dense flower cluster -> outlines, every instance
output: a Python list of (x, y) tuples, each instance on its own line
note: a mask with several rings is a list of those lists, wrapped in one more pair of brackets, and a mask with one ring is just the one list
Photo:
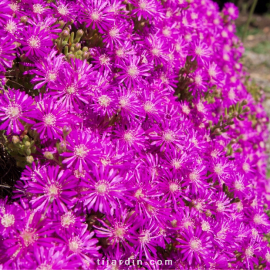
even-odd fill
[[(260, 103), (246, 90), (246, 75), (239, 60), (244, 50), (235, 33), (234, 19), (239, 15), (234, 4), (227, 4), (221, 14), (213, 0), (88, 0), (64, 1), (27, 0), (22, 1), (2, 0), (0, 4), (0, 71), (1, 75), (0, 120), (12, 153), (17, 153), (17, 164), (25, 167), (10, 199), (0, 200), (0, 269), (117, 269), (137, 269), (137, 265), (107, 265), (107, 261), (119, 264), (120, 260), (142, 260), (144, 269), (252, 269), (258, 266), (270, 268), (270, 249), (264, 236), (270, 231), (270, 224), (265, 211), (270, 205), (270, 187), (265, 177), (266, 169), (265, 141), (268, 135), (266, 125), (267, 117)], [(171, 260), (173, 265), (161, 265), (166, 260)]]

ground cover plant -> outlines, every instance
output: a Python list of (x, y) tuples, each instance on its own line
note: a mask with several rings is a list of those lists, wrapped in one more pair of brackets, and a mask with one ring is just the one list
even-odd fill
[(270, 197), (270, 187), (266, 178), (266, 163), (265, 144), (268, 134), (266, 124), (268, 120), (261, 103), (263, 99), (262, 91), (250, 81), (240, 62), (244, 49), (237, 35), (234, 21), (238, 15), (238, 9), (229, 2), (220, 13), (217, 4), (209, 0), (125, 0), (50, 1), (30, 0), (16, 2), (0, 0), (0, 60), (1, 92), (0, 97), (1, 145), (0, 256), (0, 269), (235, 269), (261, 269), (270, 267), (270, 252), (267, 239), (270, 223), (267, 215)]

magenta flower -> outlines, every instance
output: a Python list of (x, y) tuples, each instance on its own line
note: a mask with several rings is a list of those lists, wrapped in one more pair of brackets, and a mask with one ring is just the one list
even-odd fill
[(162, 13), (160, 12), (159, 11), (160, 7), (158, 2), (154, 0), (132, 0), (131, 2), (135, 7), (135, 8), (132, 12), (132, 14), (136, 14), (138, 16), (138, 20), (140, 21), (142, 17), (147, 20), (148, 19), (155, 19), (159, 18)]
[(14, 43), (14, 40), (8, 36), (4, 37), (1, 37), (0, 40), (0, 72), (5, 72), (6, 69), (4, 68), (12, 68), (13, 62), (13, 61), (15, 58), (15, 53), (14, 48), (15, 50), (16, 46)]
[(60, 239), (51, 236), (54, 231), (52, 227), (52, 223), (49, 219), (42, 217), (42, 213), (38, 211), (33, 211), (27, 210), (25, 213), (25, 217), (23, 221), (23, 226), (21, 226), (13, 233), (12, 237), (5, 239), (3, 243), (5, 248), (5, 252), (8, 257), (8, 259), (5, 263), (7, 266), (14, 263), (14, 261), (19, 260), (23, 260), (22, 258), (28, 254), (34, 252), (35, 249), (42, 246), (48, 248), (52, 247), (52, 245), (60, 242)]
[(112, 48), (115, 46), (123, 46), (125, 39), (124, 35), (125, 31), (125, 26), (120, 24), (115, 24), (107, 30), (105, 35), (104, 36), (104, 40), (107, 44), (107, 49), (108, 47)]
[(223, 11), (224, 15), (228, 16), (228, 18), (234, 20), (238, 18), (239, 12), (238, 8), (232, 3), (226, 3), (222, 11)]
[(58, 138), (62, 138), (63, 132), (63, 128), (69, 124), (66, 119), (67, 119), (67, 112), (64, 107), (64, 105), (60, 103), (56, 103), (51, 99), (47, 99), (43, 101), (38, 103), (37, 104), (37, 111), (36, 118), (38, 122), (32, 127), (35, 130), (40, 134), (41, 139), (45, 138), (54, 139)]
[(67, 164), (67, 168), (73, 166), (75, 170), (79, 170), (81, 173), (84, 169), (87, 170), (92, 167), (94, 162), (97, 161), (97, 155), (99, 151), (99, 145), (94, 137), (85, 131), (75, 130), (70, 133), (67, 138), (67, 142), (66, 147), (67, 151), (60, 155), (65, 158), (62, 164)]
[(132, 251), (132, 247), (129, 242), (131, 238), (131, 232), (133, 232), (134, 234), (132, 227), (134, 221), (133, 217), (129, 217), (129, 213), (127, 209), (126, 209), (120, 212), (120, 214), (116, 215), (116, 217), (112, 217), (108, 216), (108, 221), (109, 219), (110, 224), (108, 224), (103, 220), (99, 220), (102, 226), (102, 227), (95, 226), (96, 230), (95, 231), (97, 237), (108, 238), (109, 241), (113, 248), (117, 247), (116, 248), (116, 255), (120, 253), (122, 244), (126, 252)]
[(76, 201), (75, 196), (77, 193), (74, 189), (78, 184), (75, 177), (70, 170), (61, 170), (59, 166), (50, 166), (43, 169), (40, 173), (36, 178), (37, 182), (28, 182), (29, 186), (27, 189), (29, 192), (34, 194), (30, 202), (33, 208), (40, 210), (44, 210), (48, 208), (53, 210), (54, 213), (65, 212), (74, 205)]
[(84, 204), (87, 208), (89, 210), (99, 211), (106, 214), (111, 215), (118, 209), (120, 201), (122, 201), (131, 206), (131, 204), (124, 194), (127, 189), (123, 183), (123, 177), (118, 174), (116, 170), (107, 167), (101, 166), (98, 168), (93, 166), (93, 172), (90, 178), (86, 178), (84, 182), (85, 191), (81, 192), (84, 196)]
[(134, 227), (139, 227), (139, 231), (131, 238), (134, 238), (130, 241), (135, 244), (136, 244), (135, 255), (137, 258), (141, 260), (144, 255), (147, 259), (152, 259), (156, 257), (156, 250), (155, 246), (157, 246), (157, 242), (159, 237), (160, 237), (159, 233), (159, 229), (154, 222), (147, 223), (141, 219), (142, 225), (138, 224)]
[(94, 103), (90, 106), (93, 108), (94, 112), (103, 116), (106, 116), (110, 118), (116, 113), (117, 109), (118, 108), (115, 94), (113, 89), (110, 91), (107, 90), (109, 89), (101, 89), (101, 91), (96, 91), (94, 94), (93, 99)]
[(118, 138), (120, 147), (121, 150), (126, 152), (130, 150), (135, 150), (139, 153), (140, 152), (145, 148), (144, 144), (146, 139), (144, 134), (144, 130), (139, 126), (135, 126), (135, 128), (131, 126), (131, 127), (126, 128), (122, 127), (119, 127), (118, 130), (115, 130), (116, 136)]
[(55, 3), (51, 3), (51, 5), (57, 13), (55, 14), (60, 20), (64, 20), (66, 22), (73, 19), (75, 16), (75, 6), (71, 3), (64, 0), (60, 0)]
[(17, 203), (11, 204), (7, 204), (7, 198), (4, 200), (0, 200), (0, 230), (2, 235), (6, 237), (7, 237), (22, 226), (23, 226), (23, 220), (25, 216), (25, 214), (22, 207)]
[(142, 77), (145, 76), (150, 76), (149, 72), (148, 71), (150, 70), (151, 66), (150, 64), (140, 64), (141, 60), (141, 57), (137, 56), (129, 56), (128, 60), (120, 64), (117, 64), (117, 68), (118, 67), (123, 70), (119, 72), (119, 76), (118, 77), (119, 83), (120, 83), (124, 82), (126, 87), (130, 88), (136, 84), (142, 84)]
[(83, 226), (85, 227), (77, 233), (71, 232), (68, 234), (63, 235), (64, 240), (66, 245), (66, 248), (65, 253), (66, 259), (79, 263), (83, 268), (87, 268), (92, 267), (95, 263), (94, 258), (96, 258), (100, 256), (99, 252), (98, 251), (100, 247), (95, 245), (99, 242), (98, 241), (97, 239), (93, 238), (94, 232), (89, 233), (88, 229), (87, 231), (87, 226)]
[(136, 121), (138, 116), (143, 117), (144, 115), (144, 113), (141, 107), (140, 101), (139, 100), (135, 93), (125, 88), (119, 88), (118, 93), (119, 97), (118, 98), (119, 106), (121, 111), (120, 112), (123, 118), (128, 120), (130, 122), (131, 120), (135, 120)]
[(80, 267), (80, 263), (77, 261), (72, 260), (68, 260), (67, 261), (64, 247), (62, 245), (60, 248), (54, 247), (49, 248), (45, 248), (42, 246), (37, 248), (34, 252), (35, 259), (37, 263), (36, 268), (37, 269), (39, 270), (44, 268), (45, 267), (53, 269), (70, 269), (70, 267), (73, 269)]
[(198, 227), (195, 229), (190, 228), (192, 227), (188, 227), (188, 229), (186, 229), (182, 232), (181, 233), (181, 237), (177, 239), (180, 244), (177, 247), (181, 249), (181, 253), (184, 261), (187, 261), (190, 266), (193, 265), (199, 264), (200, 265), (205, 262), (209, 259), (212, 246), (211, 247), (210, 237)]
[(114, 20), (113, 15), (109, 10), (109, 6), (107, 2), (108, 1), (97, 0), (93, 0), (95, 1), (91, 1), (81, 2), (80, 11), (81, 15), (81, 19), (80, 20), (85, 23), (86, 23), (86, 27), (90, 26), (94, 29), (97, 27), (99, 31), (104, 32), (104, 30), (107, 30), (110, 25), (113, 24)]
[(160, 151), (165, 151), (168, 149), (172, 149), (177, 148), (181, 149), (183, 144), (184, 135), (182, 131), (180, 126), (173, 122), (164, 122), (162, 126), (154, 129), (151, 129), (147, 132), (149, 137), (151, 141), (151, 145), (155, 145), (159, 147), (160, 147)]
[(35, 118), (34, 112), (35, 108), (33, 105), (34, 102), (32, 98), (26, 94), (17, 90), (11, 89), (8, 91), (4, 91), (3, 95), (1, 95), (0, 100), (0, 119), (2, 122), (0, 129), (6, 129), (8, 134), (12, 133), (19, 134), (24, 128), (23, 122), (30, 124), (34, 124), (35, 122), (29, 118)]
[(26, 73), (32, 73), (36, 75), (35, 78), (33, 78), (31, 82), (35, 82), (34, 83), (38, 82), (34, 87), (34, 89), (39, 89), (47, 83), (47, 87), (50, 88), (54, 82), (58, 79), (59, 75), (59, 71), (64, 67), (63, 56), (63, 55), (56, 56), (57, 52), (56, 50), (52, 50), (49, 55), (39, 62), (35, 63), (36, 68)]
[(22, 49), (25, 53), (26, 56), (41, 58), (47, 55), (50, 51), (50, 50), (53, 46), (53, 44), (52, 39), (50, 34), (47, 30), (42, 28), (38, 26), (31, 26), (29, 25), (21, 34), (20, 42), (22, 45)]

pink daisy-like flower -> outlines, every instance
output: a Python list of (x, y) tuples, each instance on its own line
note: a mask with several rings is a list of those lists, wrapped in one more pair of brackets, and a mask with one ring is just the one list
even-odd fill
[(107, 167), (101, 166), (98, 168), (93, 166), (93, 172), (91, 176), (85, 179), (84, 184), (85, 190), (81, 192), (84, 196), (84, 204), (88, 210), (93, 209), (93, 210), (112, 215), (119, 205), (119, 200), (120, 200), (131, 206), (132, 205), (126, 197), (125, 194), (126, 188), (122, 182), (123, 178), (118, 174), (117, 170), (111, 169)]
[(116, 112), (118, 107), (117, 104), (116, 97), (114, 91), (110, 91), (105, 89), (100, 90), (102, 91), (96, 91), (94, 94), (93, 99), (94, 103), (91, 106), (95, 112), (103, 116), (107, 115), (110, 119)]
[(99, 220), (102, 225), (102, 227), (94, 226), (96, 228), (95, 232), (98, 238), (99, 237), (104, 237), (108, 238), (109, 241), (112, 246), (112, 247), (117, 249), (116, 253), (118, 254), (120, 253), (122, 244), (126, 251), (130, 251), (132, 250), (132, 246), (130, 245), (129, 241), (131, 237), (132, 226), (134, 221), (134, 216), (129, 216), (129, 211), (125, 208), (120, 214), (115, 217), (108, 216), (107, 218), (110, 224), (107, 223), (103, 220)]
[(140, 85), (142, 80), (142, 76), (150, 76), (149, 69), (150, 71), (151, 65), (149, 64), (140, 64), (141, 60), (141, 57), (133, 55), (133, 56), (129, 55), (128, 61), (122, 62), (121, 64), (117, 64), (117, 68), (118, 67), (122, 69), (119, 73), (119, 75), (117, 78), (119, 81), (119, 83), (125, 82), (126, 87), (131, 88), (131, 86), (136, 85)]
[(86, 27), (92, 26), (92, 29), (98, 28), (101, 32), (104, 32), (114, 21), (113, 15), (109, 10), (109, 6), (107, 1), (100, 0), (96, 0), (92, 1), (89, 0), (81, 2), (80, 10), (81, 16), (78, 16), (81, 21), (86, 23)]
[(146, 139), (144, 135), (144, 131), (139, 124), (138, 126), (130, 127), (126, 129), (123, 126), (115, 130), (116, 135), (119, 140), (120, 149), (123, 151), (135, 150), (139, 153), (141, 150), (145, 148), (144, 144)]
[(180, 248), (183, 255), (183, 260), (188, 262), (189, 265), (201, 264), (205, 263), (208, 258), (209, 260), (209, 256), (211, 249), (212, 245), (211, 247), (210, 237), (207, 233), (203, 232), (198, 226), (196, 229), (189, 227), (188, 228), (181, 232), (181, 238), (177, 238), (178, 242), (179, 240), (180, 245), (177, 245), (177, 248)]
[(57, 138), (61, 138), (63, 134), (63, 129), (65, 125), (68, 125), (67, 116), (67, 112), (65, 109), (63, 104), (59, 103), (55, 103), (55, 101), (51, 99), (47, 99), (37, 103), (37, 112), (36, 119), (39, 121), (32, 127), (40, 134), (40, 138), (42, 139), (47, 137), (48, 138), (53, 139)]
[(18, 134), (23, 130), (24, 130), (24, 126), (21, 121), (23, 121), (30, 124), (34, 124), (36, 122), (28, 118), (34, 118), (35, 116), (32, 112), (36, 109), (33, 105), (33, 99), (29, 96), (23, 92), (13, 89), (8, 90), (10, 91), (4, 91), (3, 95), (0, 96), (0, 119), (3, 123), (1, 124), (0, 129), (7, 129), (7, 134), (13, 133)]
[(34, 195), (30, 201), (32, 207), (38, 210), (43, 210), (47, 208), (52, 209), (54, 213), (60, 212), (63, 213), (67, 211), (71, 207), (76, 203), (75, 195), (78, 193), (74, 189), (77, 185), (77, 180), (70, 170), (61, 170), (59, 166), (50, 166), (43, 169), (36, 177), (36, 182), (29, 181), (27, 191), (34, 194)]
[(76, 130), (70, 133), (67, 138), (67, 142), (66, 149), (68, 150), (60, 155), (66, 158), (63, 160), (63, 164), (66, 164), (68, 169), (69, 168), (74, 165), (74, 169), (83, 172), (84, 169), (88, 171), (96, 160), (97, 162), (97, 155), (100, 151), (99, 146), (97, 142), (93, 137), (93, 136), (84, 131)]
[(223, 11), (224, 15), (228, 16), (230, 19), (234, 20), (238, 18), (239, 12), (238, 8), (232, 3), (225, 3), (225, 5), (222, 11)]
[(19, 40), (19, 41), (22, 45), (22, 49), (25, 53), (26, 56), (30, 56), (34, 57), (41, 58), (47, 55), (52, 47), (53, 47), (53, 44), (51, 35), (46, 29), (39, 26), (33, 26), (29, 25), (28, 27), (21, 32), (21, 36)]
[(142, 117), (144, 114), (140, 105), (140, 102), (137, 97), (135, 93), (128, 89), (124, 88), (120, 88), (118, 91), (118, 99), (120, 110), (121, 110), (120, 113), (123, 118), (128, 120), (130, 122), (135, 120), (136, 122), (138, 116)]
[(155, 19), (157, 18), (162, 14), (158, 12), (159, 6), (158, 7), (158, 2), (154, 0), (132, 0), (131, 2), (135, 7), (135, 8), (132, 12), (132, 14), (136, 14), (138, 16), (138, 20), (140, 21), (142, 17), (147, 20), (148, 19)]
[(72, 231), (68, 234), (63, 235), (64, 240), (66, 245), (65, 255), (67, 260), (70, 260), (75, 262), (79, 262), (83, 269), (91, 269), (91, 268), (95, 263), (94, 258), (101, 256), (98, 252), (98, 251), (100, 247), (96, 245), (99, 241), (97, 239), (93, 238), (94, 232), (91, 232), (91, 233), (87, 230), (87, 226), (84, 226), (80, 231), (76, 233), (72, 232)]
[(34, 89), (39, 89), (44, 85), (47, 83), (47, 87), (50, 88), (54, 82), (58, 79), (59, 75), (59, 71), (64, 67), (63, 55), (56, 56), (57, 52), (56, 50), (52, 50), (48, 56), (44, 58), (39, 62), (36, 62), (35, 65), (36, 68), (32, 70), (27, 72), (28, 73), (37, 75), (30, 81), (38, 84), (34, 85)]
[(210, 49), (209, 48), (206, 43), (202, 43), (201, 41), (196, 41), (198, 42), (193, 43), (191, 47), (190, 55), (193, 57), (192, 60), (192, 61), (196, 59), (198, 63), (198, 64), (205, 65), (206, 62), (210, 57), (212, 53)]
[(4, 68), (12, 68), (13, 61), (15, 58), (15, 53), (14, 48), (15, 50), (16, 46), (14, 43), (14, 40), (9, 37), (11, 36), (7, 36), (5, 37), (1, 36), (0, 41), (0, 72), (4, 72), (7, 70)]
[(184, 135), (182, 129), (182, 127), (173, 122), (169, 122), (165, 123), (165, 121), (161, 127), (159, 127), (151, 129), (147, 132), (149, 137), (151, 141), (151, 145), (155, 145), (161, 147), (160, 150), (162, 151), (166, 151), (167, 149), (180, 148), (181, 150), (183, 143)]

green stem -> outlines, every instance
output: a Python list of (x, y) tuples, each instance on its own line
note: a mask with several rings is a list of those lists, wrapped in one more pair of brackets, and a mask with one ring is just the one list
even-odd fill
[(242, 41), (243, 43), (246, 37), (246, 33), (247, 35), (248, 30), (251, 20), (253, 14), (258, 1), (259, 0), (254, 0), (250, 10), (249, 16), (246, 24), (245, 27), (242, 38)]

